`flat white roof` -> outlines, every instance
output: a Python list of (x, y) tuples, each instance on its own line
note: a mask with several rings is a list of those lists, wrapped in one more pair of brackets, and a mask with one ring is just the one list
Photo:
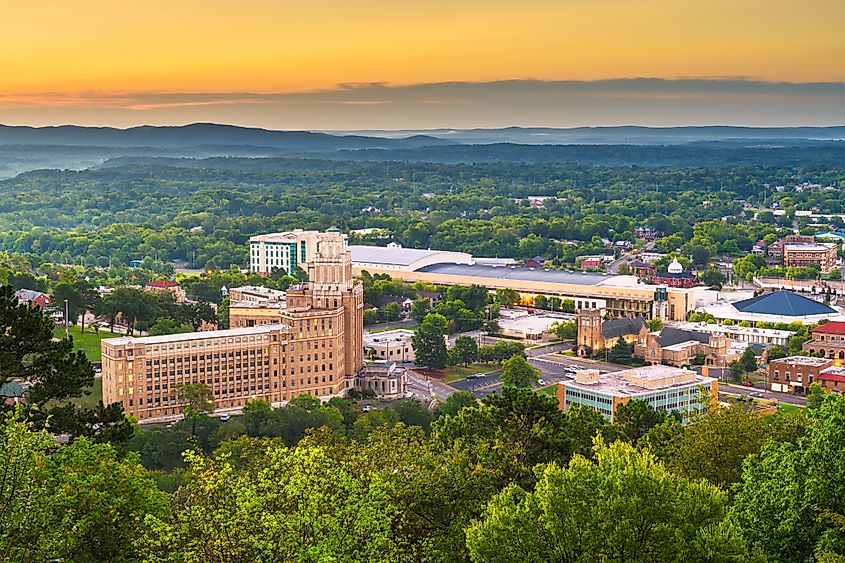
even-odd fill
[(136, 344), (151, 345), (220, 338), (225, 338), (239, 336), (246, 336), (270, 333), (287, 329), (287, 325), (276, 323), (253, 327), (239, 328), (223, 330), (194, 332), (157, 336), (137, 337), (127, 336), (105, 339), (101, 341), (112, 345), (119, 346), (130, 344)]
[(811, 251), (814, 252), (825, 252), (836, 246), (832, 243), (789, 243), (785, 245), (786, 249), (794, 251), (803, 252)]
[[(442, 263), (459, 264), (472, 264), (473, 260), (470, 254), (458, 252), (434, 250), (429, 250), (395, 247), (386, 247), (359, 245), (350, 245), (353, 263), (380, 264), (409, 267), (418, 262), (426, 259), (426, 264)], [(439, 263), (438, 258), (442, 259)]]
[(781, 358), (776, 360), (772, 360), (769, 362), (781, 362), (799, 365), (816, 366), (822, 366), (832, 361), (826, 358), (821, 358), (809, 356), (788, 356), (790, 357)]
[[(641, 396), (673, 388), (708, 386), (716, 379), (699, 375), (689, 370), (657, 364), (638, 368), (632, 368), (599, 376), (599, 381), (592, 383), (579, 383), (575, 381), (566, 381), (562, 383), (567, 390), (572, 389), (619, 397), (632, 397)], [(658, 382), (672, 378), (681, 380), (680, 382), (667, 385), (650, 387), (642, 387), (631, 382), (629, 378)]]

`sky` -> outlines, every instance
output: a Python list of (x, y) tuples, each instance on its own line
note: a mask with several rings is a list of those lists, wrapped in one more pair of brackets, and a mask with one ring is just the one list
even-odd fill
[(73, 124), (125, 126), (209, 121), (282, 129), (398, 129), (530, 126), (735, 124), (750, 125), (828, 125), (845, 123), (845, 0), (518, 0), (311, 0), (303, 3), (284, 0), (147, 0), (140, 2), (42, 0), (6, 3), (0, 40), (0, 123), (38, 125)]

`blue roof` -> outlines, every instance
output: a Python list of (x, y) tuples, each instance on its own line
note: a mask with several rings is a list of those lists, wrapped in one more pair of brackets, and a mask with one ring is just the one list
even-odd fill
[(824, 304), (790, 291), (782, 290), (737, 302), (733, 304), (739, 312), (799, 317), (815, 315), (836, 314), (835, 310)]

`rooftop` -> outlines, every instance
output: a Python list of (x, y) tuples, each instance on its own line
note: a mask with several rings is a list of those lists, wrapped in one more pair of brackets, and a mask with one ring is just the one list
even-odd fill
[(390, 247), (385, 247), (358, 245), (349, 245), (354, 263), (381, 264), (408, 267), (422, 261), (430, 264), (432, 260), (453, 263), (472, 264), (473, 260), (470, 254), (446, 251), (405, 248), (396, 246)]
[(829, 322), (812, 329), (812, 332), (836, 334), (845, 334), (845, 322)]
[(837, 314), (835, 310), (824, 304), (787, 290), (782, 290), (766, 294), (749, 299), (738, 301), (732, 304), (734, 308), (740, 312), (799, 317), (804, 316), (831, 314)]
[(407, 329), (398, 329), (394, 330), (372, 333), (364, 333), (364, 340), (365, 344), (381, 344), (405, 342), (411, 339), (415, 333), (411, 330)]
[(825, 358), (821, 358), (809, 356), (790, 356), (774, 360), (770, 360), (770, 363), (775, 362), (781, 362), (795, 365), (818, 366), (822, 366), (828, 364), (831, 360)]
[(613, 285), (617, 283), (628, 285), (637, 284), (637, 278), (633, 276), (621, 276), (558, 270), (535, 269), (516, 267), (501, 267), (474, 265), (436, 264), (422, 268), (418, 271), (424, 272), (459, 276), (495, 279), (506, 279), (564, 284), (590, 286), (601, 285)]
[(147, 284), (147, 287), (160, 288), (170, 288), (179, 287), (178, 283), (166, 280), (153, 280)]
[(699, 375), (692, 371), (659, 364), (637, 368), (632, 368), (599, 376), (597, 381), (592, 383), (580, 383), (576, 381), (567, 381), (563, 384), (568, 390), (570, 388), (620, 397), (634, 397), (648, 394), (665, 389), (696, 385), (701, 386), (709, 386), (715, 379)]
[(826, 252), (835, 247), (834, 243), (787, 243), (784, 249), (797, 252)]
[(254, 335), (271, 333), (286, 329), (287, 325), (275, 323), (260, 326), (222, 330), (185, 333), (158, 336), (138, 337), (127, 336), (105, 339), (100, 341), (115, 346), (120, 346), (132, 344), (139, 345), (150, 345), (180, 342)]

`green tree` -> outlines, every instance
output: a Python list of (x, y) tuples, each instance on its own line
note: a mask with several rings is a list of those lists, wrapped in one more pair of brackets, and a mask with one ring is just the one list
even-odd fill
[(510, 308), (519, 303), (520, 298), (519, 294), (516, 290), (507, 288), (496, 289), (495, 296), (495, 301), (503, 307)]
[(188, 324), (179, 322), (171, 317), (159, 317), (152, 326), (148, 332), (149, 336), (155, 336), (193, 332), (193, 329)]
[(560, 321), (562, 322), (557, 322), (552, 325), (550, 331), (560, 340), (575, 340), (577, 337), (577, 324), (573, 321), (566, 321), (568, 322)]
[(647, 433), (654, 427), (660, 424), (666, 419), (666, 415), (665, 411), (658, 411), (646, 402), (642, 400), (635, 399), (620, 405), (616, 408), (615, 423), (622, 431), (623, 435), (631, 442), (635, 444)]
[(460, 363), (462, 363), (466, 366), (478, 360), (478, 345), (475, 339), (469, 336), (460, 336), (456, 338), (453, 348)]
[(414, 300), (410, 312), (410, 317), (420, 322), (430, 311), (430, 300), (425, 298), (424, 298)]
[(501, 380), (504, 386), (521, 387), (530, 387), (537, 383), (540, 371), (530, 365), (525, 358), (520, 355), (516, 355), (505, 361), (501, 376)]
[(122, 456), (109, 444), (95, 444), (86, 438), (79, 438), (69, 445), (57, 446), (54, 438), (45, 431), (37, 431), (16, 419), (8, 419), (0, 423), (0, 474), (4, 475), (0, 490), (0, 552), (9, 560), (58, 561), (104, 561), (127, 562), (139, 560), (136, 544), (144, 537), (146, 516), (165, 518), (168, 511), (167, 496), (161, 492), (133, 454)]
[(667, 464), (673, 470), (692, 479), (706, 479), (717, 486), (726, 489), (739, 480), (742, 472), (743, 461), (750, 455), (757, 453), (768, 438), (771, 429), (763, 416), (754, 412), (744, 410), (740, 404), (725, 408), (714, 408), (685, 428), (683, 433), (671, 446)]
[(663, 321), (659, 318), (653, 318), (648, 321), (648, 326), (650, 331), (654, 332), (662, 330), (664, 326)]
[(627, 364), (631, 362), (633, 358), (633, 345), (626, 342), (621, 338), (608, 350), (607, 357), (608, 361), (614, 363)]
[(430, 313), (424, 319), (412, 337), (412, 345), (415, 355), (415, 362), (426, 367), (428, 370), (441, 369), (446, 366), (447, 358), (447, 349), (445, 339), (445, 326), (447, 322), (442, 315)]
[(196, 434), (197, 423), (214, 411), (214, 398), (211, 390), (206, 384), (200, 383), (189, 383), (178, 386), (178, 396), (179, 400), (182, 404), (182, 410), (186, 421), (190, 421), (192, 436)]
[(435, 410), (436, 417), (447, 416), (456, 416), (460, 410), (466, 407), (476, 405), (478, 400), (473, 394), (466, 391), (457, 391), (448, 396)]
[(711, 485), (685, 479), (669, 472), (649, 453), (620, 442), (606, 446), (600, 440), (596, 448), (596, 464), (577, 455), (565, 469), (553, 463), (539, 469), (539, 480), (533, 493), (511, 484), (491, 501), (480, 519), (467, 529), (467, 546), (473, 561), (498, 562), (522, 561), (533, 563), (548, 561), (689, 561), (698, 560), (747, 561), (749, 554), (738, 528), (724, 521), (728, 503), (726, 495)]
[(378, 475), (360, 474), (353, 462), (333, 459), (329, 452), (318, 446), (287, 448), (270, 443), (261, 455), (261, 470), (239, 469), (226, 459), (213, 460), (192, 453), (186, 454), (190, 468), (183, 487), (182, 501), (171, 518), (148, 519), (151, 531), (143, 548), (145, 560), (183, 560), (216, 563), (259, 561), (313, 561), (336, 560), (359, 562), (404, 560), (403, 552), (394, 540), (392, 530), (396, 514), (395, 505), (391, 502), (387, 485)]
[(65, 309), (65, 300), (67, 301), (68, 323), (74, 325), (79, 317), (85, 310), (85, 303), (82, 294), (75, 285), (68, 283), (58, 283), (53, 290), (53, 304), (61, 310), (62, 315), (64, 315)]

